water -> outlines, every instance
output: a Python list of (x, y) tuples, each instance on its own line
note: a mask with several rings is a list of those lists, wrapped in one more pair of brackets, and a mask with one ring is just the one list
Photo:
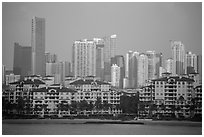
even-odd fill
[(182, 126), (152, 125), (138, 125), (118, 124), (67, 124), (9, 124), (3, 123), (2, 126), (2, 134), (5, 135), (201, 135), (202, 133), (202, 127), (188, 126)]

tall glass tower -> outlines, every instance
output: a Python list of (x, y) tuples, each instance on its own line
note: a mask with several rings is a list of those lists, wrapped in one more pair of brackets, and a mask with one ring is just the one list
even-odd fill
[(46, 71), (45, 54), (45, 18), (33, 17), (32, 22), (31, 42), (32, 52), (32, 74), (34, 75), (38, 75), (45, 76)]

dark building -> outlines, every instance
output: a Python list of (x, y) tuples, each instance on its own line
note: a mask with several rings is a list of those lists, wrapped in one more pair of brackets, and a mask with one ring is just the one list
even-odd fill
[(25, 47), (21, 46), (19, 43), (14, 43), (14, 57), (13, 72), (16, 75), (21, 75), (21, 79), (22, 78), (27, 75), (30, 75), (31, 73), (31, 47)]

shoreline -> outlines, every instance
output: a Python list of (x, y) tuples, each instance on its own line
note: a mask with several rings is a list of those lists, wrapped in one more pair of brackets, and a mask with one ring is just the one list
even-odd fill
[(2, 119), (2, 124), (127, 124), (144, 125), (155, 125), (172, 126), (189, 126), (202, 127), (202, 122), (184, 121), (161, 121), (143, 120), (134, 120), (126, 121), (116, 120), (112, 120), (90, 119), (4, 119), (3, 121)]

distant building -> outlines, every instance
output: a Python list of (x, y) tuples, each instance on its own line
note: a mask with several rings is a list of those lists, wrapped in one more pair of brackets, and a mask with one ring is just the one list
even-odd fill
[(55, 54), (53, 54), (49, 52), (47, 52), (46, 54), (45, 52), (45, 57), (46, 63), (56, 63), (57, 61), (57, 55)]
[(146, 54), (142, 53), (139, 55), (138, 62), (138, 85), (139, 87), (144, 86), (147, 84), (148, 80), (148, 56), (147, 58)]
[(139, 52), (137, 52), (129, 51), (126, 55), (126, 62), (125, 67), (126, 65), (125, 70), (126, 68), (125, 73), (125, 77), (127, 78), (128, 88), (137, 88), (138, 86), (138, 66)]
[(184, 44), (180, 41), (171, 41), (172, 59), (173, 57), (173, 75), (181, 75), (185, 74), (185, 48)]
[(186, 69), (186, 74), (195, 73), (197, 73), (198, 67), (197, 69), (198, 65), (197, 60), (197, 55), (190, 52), (187, 52), (185, 56), (186, 66), (185, 65)]
[(98, 38), (96, 39), (95, 37), (93, 41), (96, 43), (96, 77), (101, 78), (99, 79), (104, 80), (104, 43), (103, 39)]
[(25, 75), (26, 76), (31, 74), (31, 47), (26, 47), (22, 46), (18, 43), (14, 43), (14, 54), (13, 69), (13, 73), (16, 75), (21, 75), (22, 79)]
[(92, 76), (96, 76), (96, 44), (91, 40), (83, 39), (85, 40), (75, 41), (72, 48), (73, 52), (72, 51), (72, 56), (73, 72), (75, 77), (81, 77)]
[(173, 73), (173, 59), (169, 58), (170, 59), (165, 60), (165, 68), (168, 73)]
[(45, 76), (46, 71), (45, 54), (45, 20), (44, 18), (34, 17), (32, 20), (32, 29), (31, 33), (32, 33), (31, 39), (32, 55), (32, 74), (38, 75)]
[(111, 58), (111, 65), (116, 64), (119, 68), (120, 66), (120, 75), (119, 88), (123, 88), (123, 80), (125, 76), (125, 64), (124, 57), (121, 55), (116, 55), (115, 57)]
[(20, 80), (20, 75), (19, 75), (9, 74), (11, 75), (6, 75), (6, 85), (9, 85), (9, 83), (15, 82), (19, 80)]
[(111, 82), (112, 86), (119, 88), (120, 76), (120, 67), (115, 64), (114, 63), (111, 67)]

